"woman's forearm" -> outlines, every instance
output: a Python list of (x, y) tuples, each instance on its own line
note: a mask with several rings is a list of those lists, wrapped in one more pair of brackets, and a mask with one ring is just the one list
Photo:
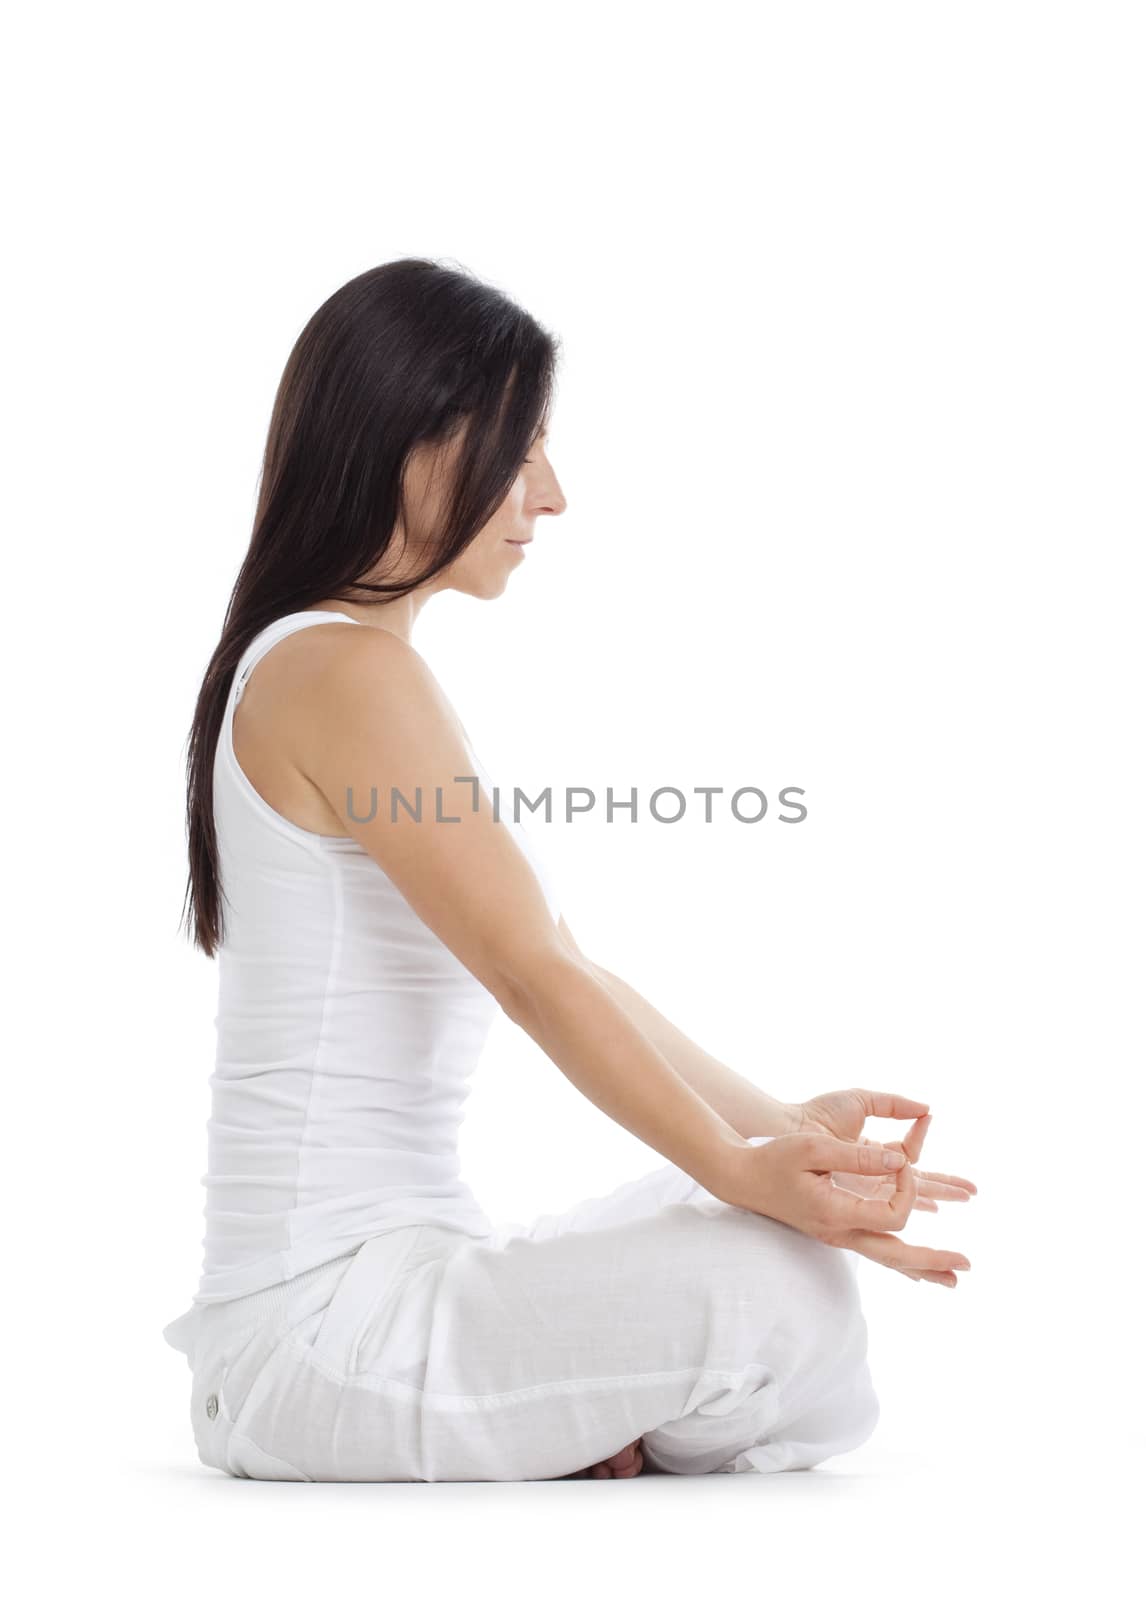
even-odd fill
[(526, 1031), (581, 1093), (609, 1116), (721, 1199), (728, 1176), (748, 1141), (680, 1075), (586, 960), (540, 953), (525, 977), (519, 972), (500, 1000), (507, 1014)]
[(744, 1139), (759, 1135), (777, 1135), (794, 1131), (799, 1119), (792, 1106), (773, 1098), (695, 1044), (624, 980), (593, 962), (591, 967), (644, 1034), (650, 1039), (676, 1072)]

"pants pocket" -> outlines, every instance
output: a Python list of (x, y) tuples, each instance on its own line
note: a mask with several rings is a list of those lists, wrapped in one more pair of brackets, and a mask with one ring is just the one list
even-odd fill
[(340, 1378), (348, 1376), (356, 1370), (358, 1346), (364, 1326), (375, 1306), (399, 1286), (405, 1273), (418, 1258), (418, 1247), (426, 1234), (437, 1235), (442, 1231), (431, 1224), (412, 1224), (374, 1237), (362, 1245), (339, 1283), (329, 1304), (317, 1322), (311, 1347), (313, 1358), (322, 1367)]

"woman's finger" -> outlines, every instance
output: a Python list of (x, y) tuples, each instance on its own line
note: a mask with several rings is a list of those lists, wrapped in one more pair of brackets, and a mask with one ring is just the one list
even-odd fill
[(955, 1272), (918, 1271), (900, 1267), (902, 1274), (916, 1281), (930, 1282), (950, 1287), (955, 1287), (957, 1282)]
[(899, 1147), (912, 1163), (917, 1163), (932, 1119), (930, 1112), (922, 1117), (918, 1118), (899, 1143)]
[(966, 1256), (959, 1252), (909, 1244), (897, 1235), (858, 1229), (844, 1241), (846, 1246), (880, 1264), (897, 1269), (947, 1274), (970, 1269), (970, 1263)]
[[(829, 1176), (825, 1195), (827, 1206), (826, 1226), (835, 1229), (868, 1229), (880, 1232), (902, 1228), (906, 1223), (916, 1197), (913, 1168), (906, 1162), (895, 1175), (894, 1191), (886, 1198), (868, 1198), (854, 1196), (841, 1187), (833, 1185)], [(874, 1152), (861, 1152), (870, 1157)]]
[(834, 1183), (856, 1194), (871, 1194), (876, 1193), (882, 1181), (879, 1177), (872, 1175), (863, 1175), (846, 1172), (833, 1171), (830, 1175)]
[(917, 1172), (917, 1185), (919, 1194), (938, 1200), (967, 1202), (971, 1197), (970, 1192), (964, 1188), (942, 1182), (934, 1181), (925, 1174)]
[(856, 1195), (875, 1198), (884, 1198), (892, 1192), (894, 1185), (891, 1180), (872, 1175), (864, 1175), (847, 1172), (834, 1171), (830, 1174), (833, 1184)]
[[(882, 1231), (899, 1229), (905, 1224), (915, 1199), (914, 1171), (903, 1155), (876, 1145), (853, 1143), (825, 1135), (791, 1136), (798, 1161), (805, 1171), (816, 1174), (821, 1195), (821, 1223), (828, 1231), (860, 1228)], [(832, 1171), (850, 1172), (887, 1177), (889, 1171), (894, 1171), (895, 1188), (890, 1198), (880, 1200), (857, 1197), (832, 1182)]]
[[(894, 1183), (856, 1174), (832, 1172), (831, 1176), (833, 1184), (849, 1192), (871, 1199), (888, 1200), (894, 1192)], [(937, 1212), (939, 1208), (934, 1197), (924, 1195), (924, 1185), (917, 1183), (917, 1195), (913, 1209)], [(967, 1198), (963, 1191), (950, 1191), (954, 1194)]]
[(803, 1139), (798, 1158), (806, 1170), (827, 1175), (833, 1172), (851, 1173), (887, 1179), (908, 1165), (902, 1153), (893, 1151), (878, 1143), (858, 1143), (835, 1138), (827, 1134), (790, 1135), (794, 1139)]
[(927, 1104), (890, 1092), (856, 1089), (852, 1092), (860, 1097), (866, 1115), (897, 1119), (916, 1118), (926, 1114), (929, 1109)]
[(977, 1194), (977, 1187), (971, 1180), (947, 1174), (930, 1171), (921, 1171), (918, 1176), (931, 1182), (943, 1184), (955, 1188), (959, 1188), (971, 1194)]
[(910, 1203), (904, 1205), (897, 1192), (885, 1200), (863, 1198), (850, 1195), (842, 1189), (829, 1187), (825, 1195), (823, 1226), (829, 1231), (846, 1233), (856, 1229), (880, 1231), (893, 1230), (903, 1227), (911, 1208)]

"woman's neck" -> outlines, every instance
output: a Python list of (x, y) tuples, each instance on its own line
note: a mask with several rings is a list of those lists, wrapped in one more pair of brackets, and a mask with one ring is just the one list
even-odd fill
[(422, 606), (429, 597), (427, 592), (416, 591), (379, 604), (369, 604), (333, 599), (315, 602), (308, 610), (325, 610), (345, 614), (357, 622), (392, 632), (409, 644), (412, 640), (413, 625)]

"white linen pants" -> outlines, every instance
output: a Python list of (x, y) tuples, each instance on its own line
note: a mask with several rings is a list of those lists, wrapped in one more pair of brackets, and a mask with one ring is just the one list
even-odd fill
[(475, 1238), (435, 1224), (403, 1226), (281, 1286), (199, 1309), (199, 1332), (192, 1352), (192, 1424), (201, 1461), (236, 1477), (305, 1481), (504, 1481), (560, 1478), (588, 1467), (639, 1438), (649, 1466), (673, 1474), (766, 1473), (809, 1467), (866, 1441), (880, 1414), (866, 1361), (867, 1333), (858, 1295), (857, 1258), (756, 1213), (727, 1205), (671, 1163), (571, 1209)]

